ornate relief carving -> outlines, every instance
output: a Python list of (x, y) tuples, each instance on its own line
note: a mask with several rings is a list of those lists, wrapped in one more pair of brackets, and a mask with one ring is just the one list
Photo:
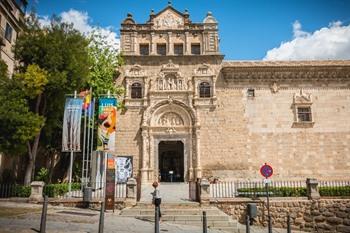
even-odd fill
[(169, 112), (164, 114), (163, 114), (158, 121), (158, 125), (163, 126), (180, 126), (184, 125), (184, 122), (182, 118), (177, 114), (173, 112)]
[(179, 65), (174, 64), (171, 59), (170, 59), (168, 63), (163, 65), (161, 71), (170, 71), (177, 72), (179, 69)]
[(158, 29), (174, 29), (183, 27), (184, 23), (183, 19), (171, 11), (169, 10), (158, 16), (155, 20), (155, 28)]
[(184, 81), (184, 79), (175, 75), (170, 74), (163, 77), (159, 77), (157, 80), (157, 90), (185, 90), (186, 84)]
[(279, 91), (279, 87), (275, 81), (270, 87), (272, 93), (277, 93)]
[(213, 76), (214, 74), (212, 70), (209, 65), (205, 64), (202, 64), (202, 65), (198, 67), (198, 68), (194, 70), (194, 75), (197, 76)]
[(127, 71), (127, 76), (132, 77), (141, 77), (145, 75), (143, 69), (142, 71), (142, 67), (138, 65), (133, 65), (135, 66), (131, 67), (129, 71)]
[(302, 89), (300, 89), (300, 93), (295, 93), (293, 97), (293, 103), (297, 105), (306, 105), (304, 104), (311, 105), (312, 103), (312, 98), (311, 94), (307, 93), (304, 93)]

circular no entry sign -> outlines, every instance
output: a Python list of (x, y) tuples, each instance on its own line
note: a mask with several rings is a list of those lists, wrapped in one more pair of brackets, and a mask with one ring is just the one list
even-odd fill
[(260, 171), (261, 175), (265, 177), (266, 178), (271, 177), (273, 173), (273, 168), (269, 165), (266, 163), (260, 168)]

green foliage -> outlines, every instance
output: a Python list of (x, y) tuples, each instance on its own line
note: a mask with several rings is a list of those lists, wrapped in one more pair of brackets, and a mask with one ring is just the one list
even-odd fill
[(34, 64), (28, 66), (25, 73), (19, 73), (15, 74), (15, 78), (22, 84), (22, 90), (25, 92), (26, 96), (30, 97), (32, 99), (36, 97), (41, 94), (44, 90), (45, 87), (48, 82), (47, 76), (48, 74), (46, 70), (41, 69), (38, 65)]
[(89, 54), (89, 58), (91, 62), (90, 72), (88, 84), (93, 90), (94, 94), (98, 96), (105, 94), (109, 91), (111, 94), (120, 95), (125, 91), (121, 86), (115, 86), (115, 80), (119, 74), (117, 68), (124, 64), (122, 56), (115, 50), (107, 44), (107, 38), (97, 31), (96, 31), (90, 35)]
[[(306, 188), (284, 187), (272, 187), (270, 188), (269, 189), (269, 195), (273, 197), (297, 197), (306, 196), (307, 192)], [(257, 197), (266, 196), (266, 189), (264, 188), (242, 188), (238, 189), (239, 196), (244, 197)]]
[(16, 186), (16, 195), (14, 196), (19, 197), (29, 197), (31, 194), (31, 187), (29, 186), (25, 186), (20, 185)]
[(14, 184), (0, 184), (0, 198), (19, 197), (29, 197), (31, 193), (31, 187), (29, 186), (25, 186)]
[(38, 172), (35, 178), (36, 181), (42, 181), (46, 183), (47, 185), (49, 178), (49, 172), (47, 168), (42, 167)]
[[(46, 195), (49, 197), (57, 197), (62, 196), (68, 192), (68, 183), (63, 183), (59, 184), (49, 184), (45, 186), (43, 191), (44, 193), (44, 195)], [(81, 184), (79, 183), (72, 183), (71, 190), (80, 190), (81, 188)]]
[(350, 186), (345, 186), (341, 187), (319, 187), (319, 190), (320, 196), (350, 196)]
[[(23, 83), (16, 78), (10, 79), (6, 76), (0, 74), (0, 127), (2, 132), (0, 135), (0, 151), (7, 153), (23, 152), (26, 148), (26, 143), (38, 134), (44, 123), (44, 118), (31, 111), (30, 112), (29, 101), (26, 94), (23, 90)], [(28, 80), (27, 84), (30, 85)]]

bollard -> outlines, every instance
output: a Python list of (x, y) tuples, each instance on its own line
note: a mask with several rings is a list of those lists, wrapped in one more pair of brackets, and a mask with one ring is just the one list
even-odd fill
[(45, 195), (44, 199), (42, 211), (41, 220), (40, 229), (40, 233), (45, 233), (46, 231), (46, 221), (47, 211), (48, 201), (48, 197), (46, 196)]
[(103, 233), (104, 229), (104, 218), (105, 206), (105, 202), (102, 202), (101, 205), (100, 215), (99, 224), (99, 231), (98, 231), (99, 233)]
[(287, 220), (287, 233), (291, 233), (291, 227), (290, 216), (288, 213)]
[(207, 233), (207, 220), (206, 211), (203, 211), (203, 233)]
[(246, 216), (246, 233), (250, 233), (250, 218), (248, 214)]
[(157, 205), (155, 205), (155, 233), (159, 233), (159, 206)]

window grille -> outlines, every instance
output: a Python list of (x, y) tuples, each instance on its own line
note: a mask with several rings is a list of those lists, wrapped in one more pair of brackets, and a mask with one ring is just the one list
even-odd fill
[(139, 83), (133, 83), (131, 87), (131, 98), (135, 99), (142, 98), (142, 85)]
[(199, 89), (199, 93), (201, 98), (206, 98), (211, 97), (211, 87), (209, 83), (207, 82), (202, 82), (201, 84), (200, 82)]

